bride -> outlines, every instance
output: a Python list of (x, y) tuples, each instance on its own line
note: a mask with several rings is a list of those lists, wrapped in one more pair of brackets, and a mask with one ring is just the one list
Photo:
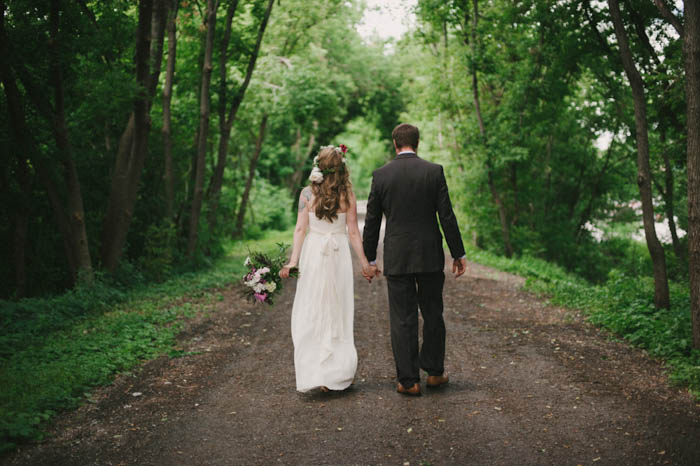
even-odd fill
[(280, 276), (287, 279), (291, 268), (298, 266), (300, 270), (292, 312), (291, 322), (297, 390), (303, 393), (318, 387), (323, 391), (346, 389), (352, 382), (358, 365), (353, 333), (354, 301), (352, 264), (349, 245), (353, 248), (361, 263), (364, 277), (371, 281), (374, 270), (365, 257), (357, 221), (356, 203), (344, 157), (345, 147), (322, 147), (314, 162), (314, 167), (310, 176), (310, 186), (305, 187), (300, 195), (297, 221), (294, 233), (293, 247), (290, 262), (281, 269)]

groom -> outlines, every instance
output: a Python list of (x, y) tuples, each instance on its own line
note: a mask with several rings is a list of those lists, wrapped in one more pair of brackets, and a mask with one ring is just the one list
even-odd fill
[[(373, 274), (378, 274), (375, 263), (382, 216), (386, 216), (386, 228), (384, 242), (384, 273), (387, 278), (392, 348), (396, 366), (398, 382), (397, 391), (403, 394), (417, 396), (421, 394), (419, 368), (427, 371), (427, 387), (439, 387), (450, 380), (444, 370), (445, 340), (442, 293), (445, 276), (443, 272), (445, 261), (441, 235), (436, 215), (439, 219), (453, 260), (453, 272), (457, 278), (464, 273), (466, 266), (465, 253), (458, 225), (452, 207), (442, 166), (421, 159), (417, 154), (419, 131), (417, 127), (403, 123), (393, 130), (392, 137), (397, 156), (389, 163), (374, 171), (363, 235), (363, 246), (366, 257), (374, 267)], [(418, 307), (423, 317), (423, 343), (419, 352), (418, 335)]]

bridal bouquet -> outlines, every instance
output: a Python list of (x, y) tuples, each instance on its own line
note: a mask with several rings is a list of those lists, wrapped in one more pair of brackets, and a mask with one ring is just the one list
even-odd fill
[[(277, 255), (273, 256), (269, 256), (260, 252), (251, 252), (244, 263), (248, 269), (248, 273), (243, 278), (243, 283), (246, 287), (243, 295), (256, 302), (260, 302), (272, 305), (276, 294), (282, 290), (283, 286), (282, 280), (279, 276), (279, 272), (282, 268), (286, 261), (286, 251), (289, 246), (278, 243), (279, 251)], [(297, 267), (290, 270), (290, 277), (297, 277), (299, 272)]]

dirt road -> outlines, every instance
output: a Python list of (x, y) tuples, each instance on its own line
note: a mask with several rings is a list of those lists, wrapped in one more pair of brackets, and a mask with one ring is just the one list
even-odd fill
[(289, 325), (294, 286), (288, 286), (273, 309), (241, 302), (237, 289), (220, 290), (224, 299), (214, 305), (215, 311), (192, 322), (180, 337), (182, 348), (196, 354), (174, 359), (163, 357), (145, 364), (140, 370), (118, 377), (114, 384), (96, 392), (91, 403), (59, 418), (51, 430), (52, 436), (39, 445), (25, 446), (3, 462), (14, 465), (601, 465), (700, 465), (700, 407), (682, 390), (670, 388), (660, 364), (624, 344), (612, 341), (584, 322), (576, 312), (547, 306), (541, 299), (520, 290), (522, 279), (470, 262), (467, 274), (458, 280), (446, 279), (445, 315), (448, 332), (446, 366), (452, 379), (446, 388), (427, 392), (420, 398), (408, 398), (395, 393), (394, 367), (390, 349), (386, 284), (383, 278), (370, 285), (363, 282), (356, 265), (355, 286), (356, 301), (355, 334), (359, 363), (355, 384), (347, 392), (299, 394), (295, 391), (293, 353)]

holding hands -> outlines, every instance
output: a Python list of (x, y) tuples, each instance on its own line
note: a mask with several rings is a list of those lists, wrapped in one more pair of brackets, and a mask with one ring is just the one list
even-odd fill
[(370, 283), (371, 283), (372, 279), (381, 274), (381, 270), (379, 270), (375, 263), (373, 266), (372, 264), (366, 263), (363, 267), (362, 274), (366, 280)]

